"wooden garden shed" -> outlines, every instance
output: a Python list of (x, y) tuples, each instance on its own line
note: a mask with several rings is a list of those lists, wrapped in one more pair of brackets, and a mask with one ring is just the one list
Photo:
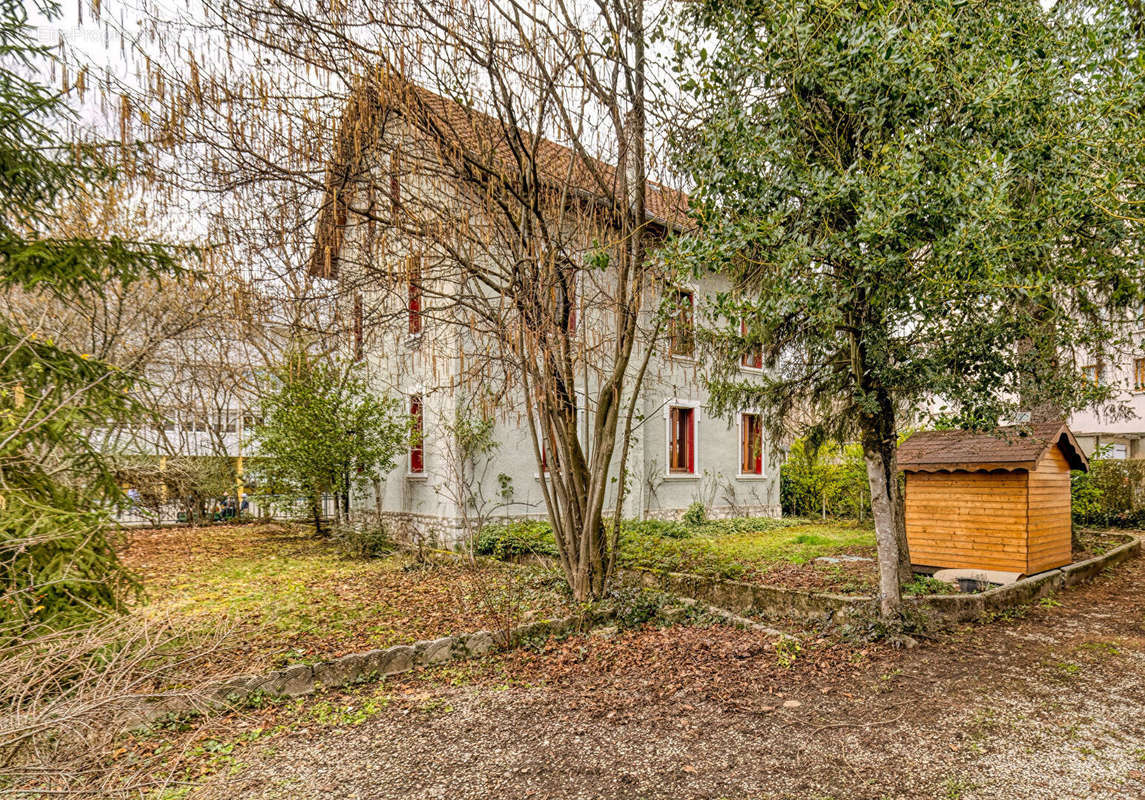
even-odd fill
[(898, 448), (898, 466), (905, 474), (905, 521), (912, 562), (920, 568), (965, 568), (1031, 574), (1066, 565), (1071, 562), (1071, 513), (1070, 470), (1087, 470), (1087, 459), (1065, 424), (1037, 424), (1028, 426), (1004, 428), (994, 435), (962, 431), (929, 431), (915, 433)]

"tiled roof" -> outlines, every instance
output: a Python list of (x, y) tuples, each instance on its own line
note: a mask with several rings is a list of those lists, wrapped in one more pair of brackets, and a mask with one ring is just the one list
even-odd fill
[(897, 460), (899, 468), (905, 471), (951, 471), (1003, 469), (1008, 470), (1033, 469), (1044, 452), (1051, 446), (1059, 446), (1072, 469), (1087, 470), (1087, 459), (1068, 428), (1060, 422), (1022, 426), (1010, 426), (1001, 428), (994, 434), (957, 430), (916, 432), (898, 448)]
[[(327, 173), (327, 187), (318, 219), (315, 245), (310, 264), (312, 274), (327, 275), (337, 258), (346, 219), (346, 202), (340, 186), (354, 173), (356, 160), (362, 155), (364, 143), (373, 139), (386, 110), (395, 112), (462, 158), (471, 157), (476, 164), (492, 166), (509, 178), (532, 165), (518, 162), (519, 153), (532, 151), (540, 180), (558, 190), (569, 190), (583, 197), (605, 199), (619, 187), (619, 176), (616, 167), (598, 159), (582, 157), (568, 147), (546, 139), (537, 139), (525, 130), (505, 125), (495, 117), (469, 108), (409, 82), (394, 77), (383, 95), (372, 82), (349, 99), (339, 126), (334, 155)], [(692, 228), (686, 194), (648, 180), (645, 201), (648, 220), (675, 229)]]

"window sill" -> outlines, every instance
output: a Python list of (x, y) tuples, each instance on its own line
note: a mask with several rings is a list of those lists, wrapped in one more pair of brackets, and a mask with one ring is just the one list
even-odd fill
[(407, 480), (422, 481), (426, 480), (429, 476), (424, 472), (419, 473), (408, 473), (404, 476)]
[(697, 360), (695, 355), (689, 355), (669, 354), (669, 360), (683, 364), (695, 364)]
[(420, 332), (415, 334), (408, 334), (405, 340), (405, 347), (412, 349), (420, 348), (424, 333), (425, 332)]
[(668, 473), (664, 475), (665, 480), (686, 481), (694, 481), (699, 479), (700, 475), (697, 473)]
[(754, 367), (740, 364), (740, 371), (755, 374), (763, 374), (765, 371), (763, 367)]
[(766, 474), (758, 473), (741, 473), (736, 475), (736, 480), (743, 481), (761, 481), (767, 478)]

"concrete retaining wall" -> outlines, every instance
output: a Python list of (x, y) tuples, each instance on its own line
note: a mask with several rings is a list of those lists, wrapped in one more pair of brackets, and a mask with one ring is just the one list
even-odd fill
[[(687, 574), (639, 570), (625, 570), (620, 579), (630, 584), (659, 589), (741, 614), (749, 614), (771, 619), (844, 622), (851, 619), (874, 617), (877, 611), (876, 597), (832, 594), (765, 586)], [(1140, 538), (1132, 539), (1098, 557), (1026, 578), (1015, 583), (978, 594), (951, 594), (903, 598), (908, 608), (914, 608), (935, 623), (969, 622), (1015, 607), (1031, 603), (1058, 590), (1092, 579), (1105, 570), (1139, 554), (1141, 547)]]
[(627, 584), (658, 589), (740, 614), (749, 613), (767, 618), (807, 621), (842, 620), (864, 615), (869, 616), (874, 610), (874, 601), (871, 597), (839, 595), (773, 587), (687, 574), (635, 569), (622, 571), (621, 580)]
[(1106, 570), (1140, 554), (1141, 539), (1129, 536), (1130, 540), (1100, 556), (1028, 577), (1009, 585), (995, 588), (979, 594), (956, 594), (909, 598), (909, 602), (925, 614), (950, 622), (974, 621), (1015, 607), (1032, 603), (1059, 590), (1091, 580)]

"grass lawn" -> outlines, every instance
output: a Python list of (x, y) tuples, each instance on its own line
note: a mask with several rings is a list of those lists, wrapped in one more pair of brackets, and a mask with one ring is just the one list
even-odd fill
[[(623, 523), (619, 559), (622, 566), (697, 574), (728, 579), (834, 591), (867, 592), (876, 584), (875, 561), (842, 561), (835, 563), (816, 561), (819, 557), (856, 556), (874, 558), (874, 529), (843, 521), (814, 521), (797, 519), (737, 518), (690, 525), (681, 522), (635, 521)], [(490, 527), (481, 538), (478, 548), (486, 554), (504, 556), (527, 554), (554, 555), (556, 551), (547, 523), (529, 522)]]
[(330, 542), (316, 539), (303, 527), (258, 524), (132, 531), (122, 558), (143, 577), (148, 600), (136, 613), (177, 618), (196, 630), (221, 625), (233, 627), (218, 666), (255, 672), (298, 661), (311, 661), (461, 632), (501, 628), (530, 616), (555, 616), (570, 613), (561, 578), (542, 568), (417, 564), (411, 556), (399, 553), (373, 560), (347, 559)]

